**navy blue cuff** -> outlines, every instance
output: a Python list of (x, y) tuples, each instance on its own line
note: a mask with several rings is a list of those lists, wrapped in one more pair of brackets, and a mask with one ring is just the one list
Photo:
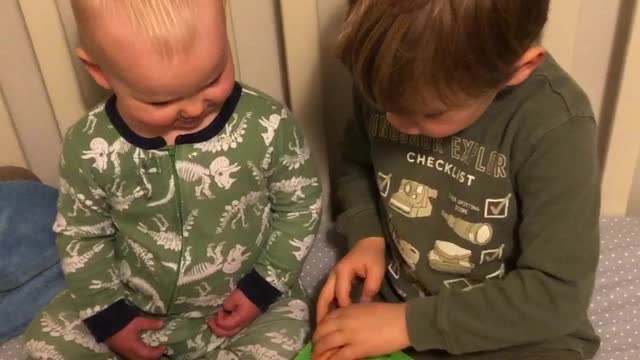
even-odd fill
[(252, 302), (264, 313), (282, 294), (279, 290), (274, 287), (259, 274), (256, 270), (253, 270), (247, 274), (239, 281), (237, 286), (244, 294)]
[(103, 342), (123, 329), (133, 320), (140, 315), (140, 311), (136, 307), (131, 305), (123, 299), (121, 299), (100, 312), (84, 320), (84, 322), (88, 329), (98, 342)]

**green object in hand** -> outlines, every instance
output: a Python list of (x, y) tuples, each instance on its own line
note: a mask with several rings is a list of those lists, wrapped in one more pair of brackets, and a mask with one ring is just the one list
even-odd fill
[[(394, 353), (382, 356), (370, 358), (366, 358), (369, 360), (412, 360), (414, 359), (405, 354), (401, 352)], [(296, 357), (294, 360), (311, 360), (312, 355), (313, 347), (310, 342)]]

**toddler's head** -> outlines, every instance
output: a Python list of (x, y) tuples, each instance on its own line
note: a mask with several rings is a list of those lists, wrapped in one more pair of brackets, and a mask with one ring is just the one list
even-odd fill
[(118, 109), (136, 131), (161, 133), (175, 129), (186, 129), (197, 128), (203, 119), (217, 111), (231, 93), (235, 82), (234, 67), (226, 30), (224, 0), (71, 0), (80, 36), (80, 47), (76, 52), (98, 84), (113, 91), (117, 97)]

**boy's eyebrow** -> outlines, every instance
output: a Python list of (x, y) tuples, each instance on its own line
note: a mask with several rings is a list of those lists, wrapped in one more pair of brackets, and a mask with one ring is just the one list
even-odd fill
[[(223, 61), (215, 66), (211, 71), (211, 75), (207, 77), (207, 81), (202, 84), (194, 93), (198, 92), (205, 88), (222, 76), (227, 62)], [(147, 103), (170, 103), (175, 102), (181, 100), (190, 95), (185, 96), (180, 96), (173, 98), (167, 99), (159, 98), (155, 99), (151, 98), (146, 99), (143, 97), (137, 98), (140, 100)], [(224, 59), (227, 59), (226, 54)]]

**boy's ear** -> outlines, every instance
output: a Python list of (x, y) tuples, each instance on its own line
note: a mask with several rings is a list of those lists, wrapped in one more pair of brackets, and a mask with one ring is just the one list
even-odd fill
[(102, 70), (99, 65), (97, 65), (93, 59), (84, 48), (76, 48), (76, 54), (82, 62), (85, 67), (97, 84), (106, 89), (111, 90), (111, 86), (106, 76)]
[(515, 66), (516, 70), (506, 85), (509, 86), (516, 86), (527, 80), (530, 75), (540, 66), (546, 55), (546, 50), (541, 44), (530, 48), (519, 59)]

